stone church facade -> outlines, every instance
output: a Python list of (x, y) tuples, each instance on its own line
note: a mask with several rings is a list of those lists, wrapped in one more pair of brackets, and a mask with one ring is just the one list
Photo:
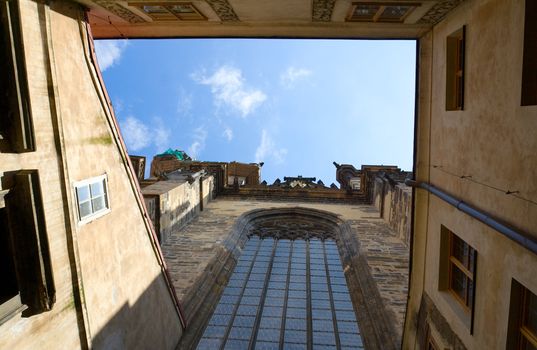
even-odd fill
[[(222, 0), (170, 1), (112, 1), (94, 0), (62, 1), (2, 0), (1, 36), (0, 203), (2, 290), (0, 305), (0, 349), (62, 348), (169, 349), (193, 344), (199, 339), (218, 339), (202, 332), (218, 322), (210, 317), (220, 295), (227, 295), (226, 279), (233, 279), (233, 264), (241, 262), (240, 248), (270, 260), (288, 254), (292, 266), (295, 245), (282, 240), (267, 246), (274, 237), (268, 236), (255, 248), (249, 248), (263, 226), (255, 215), (274, 212), (324, 221), (332, 238), (297, 244), (297, 254), (304, 256), (337, 250), (340, 255), (363, 343), (367, 348), (442, 349), (527, 349), (536, 348), (537, 262), (536, 155), (537, 87), (537, 8), (534, 0), (311, 1), (295, 0), (260, 2)], [(412, 190), (401, 189), (388, 178), (371, 178), (371, 191), (353, 195), (354, 185), (361, 189), (365, 179), (352, 175), (357, 168), (341, 165), (353, 180), (343, 192), (319, 184), (301, 192), (287, 187), (305, 180), (294, 178), (254, 188), (235, 186), (213, 202), (202, 202), (208, 193), (198, 190), (199, 215), (183, 230), (193, 243), (197, 237), (196, 263), (183, 271), (174, 271), (169, 261), (184, 259), (183, 252), (173, 250), (173, 232), (161, 245), (125, 147), (94, 55), (93, 38), (236, 37), (411, 39), (418, 43), (414, 161), (413, 178), (407, 181)], [(311, 278), (319, 273), (338, 278), (333, 257), (326, 255), (304, 269)], [(350, 333), (340, 331), (338, 315), (336, 292), (328, 292), (336, 346), (344, 347)], [(399, 271), (409, 274), (406, 310), (400, 295)], [(233, 339), (230, 324), (222, 339)], [(405, 201), (411, 204), (410, 220), (405, 213)], [(374, 200), (376, 207), (367, 206), (363, 198)], [(264, 254), (271, 248), (280, 255)], [(215, 288), (198, 284), (205, 280)], [(208, 227), (205, 237), (198, 229)]]

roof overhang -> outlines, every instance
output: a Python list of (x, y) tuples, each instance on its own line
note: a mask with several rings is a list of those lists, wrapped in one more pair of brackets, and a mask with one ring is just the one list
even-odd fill
[[(418, 39), (464, 0), (329, 0), (274, 0), (267, 2), (248, 0), (193, 0), (189, 1), (167, 0), (136, 0), (128, 1), (106, 0), (76, 0), (88, 9), (88, 18), (95, 39), (132, 38), (179, 38), (222, 37), (297, 38), (385, 39)], [(195, 19), (178, 16), (159, 17), (150, 11), (170, 8), (177, 5), (191, 7), (200, 17)], [(352, 18), (353, 12), (368, 6), (378, 12), (374, 20)], [(390, 7), (401, 11), (401, 17), (393, 19), (380, 16), (382, 11)]]

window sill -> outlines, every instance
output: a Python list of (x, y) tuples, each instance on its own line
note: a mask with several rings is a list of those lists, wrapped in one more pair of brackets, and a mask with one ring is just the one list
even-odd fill
[(84, 218), (78, 221), (78, 226), (82, 226), (87, 224), (111, 212), (111, 208), (107, 208)]
[(18, 294), (1, 305), (0, 306), (0, 326), (6, 322), (26, 309), (27, 309), (27, 305), (21, 304), (20, 295)]
[(449, 306), (457, 317), (468, 331), (470, 334), (471, 326), (472, 315), (470, 310), (462, 306), (460, 302), (456, 298), (453, 293), (448, 290), (439, 290), (439, 294)]

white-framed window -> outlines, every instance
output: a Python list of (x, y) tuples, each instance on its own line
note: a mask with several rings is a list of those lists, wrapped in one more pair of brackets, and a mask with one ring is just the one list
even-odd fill
[(109, 212), (110, 208), (108, 194), (107, 177), (106, 175), (102, 175), (74, 183), (78, 214), (78, 219), (80, 223), (86, 223)]

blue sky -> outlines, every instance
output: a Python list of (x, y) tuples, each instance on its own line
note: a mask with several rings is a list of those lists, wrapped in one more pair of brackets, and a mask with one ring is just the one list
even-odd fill
[(96, 48), (99, 62), (129, 153), (146, 156), (149, 163), (153, 156), (169, 148), (185, 150), (195, 159), (217, 161), (264, 162), (262, 177), (270, 183), (279, 177), (298, 175), (316, 177), (328, 185), (336, 180), (333, 161), (343, 164), (382, 164), (397, 165), (406, 171), (412, 169), (415, 72), (415, 41), (219, 39), (167, 40), (96, 41)]

